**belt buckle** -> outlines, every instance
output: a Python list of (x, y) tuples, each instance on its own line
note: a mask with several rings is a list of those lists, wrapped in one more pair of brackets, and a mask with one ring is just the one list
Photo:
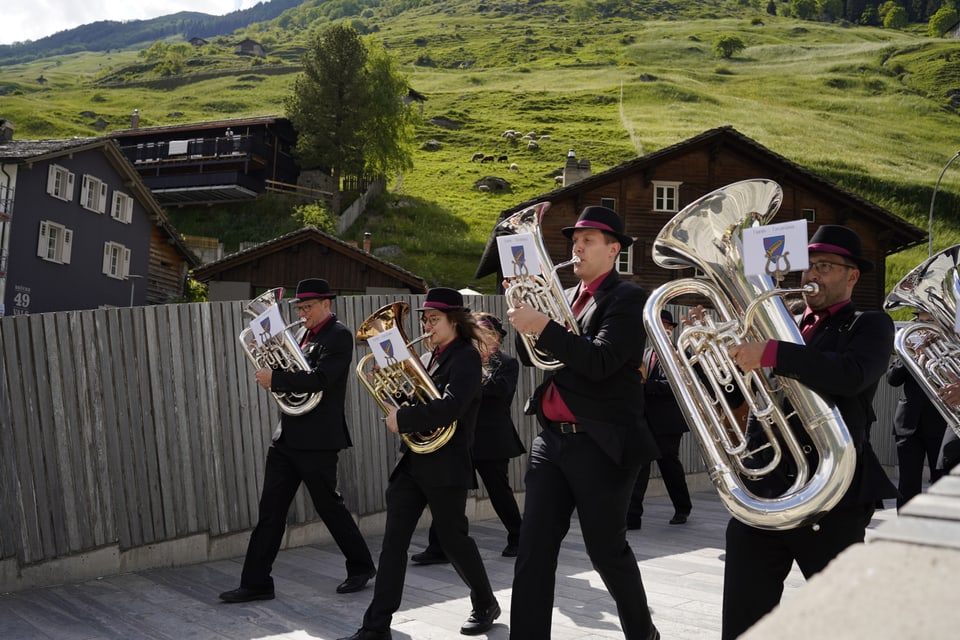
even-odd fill
[(560, 422), (559, 424), (560, 432), (563, 434), (577, 434), (577, 424), (569, 422)]

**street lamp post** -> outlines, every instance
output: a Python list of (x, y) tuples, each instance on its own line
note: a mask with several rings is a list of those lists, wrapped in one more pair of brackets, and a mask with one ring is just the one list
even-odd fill
[(929, 211), (928, 224), (928, 257), (932, 257), (933, 249), (933, 218), (935, 198), (941, 181), (946, 171), (949, 167), (960, 155), (960, 151), (957, 151), (953, 156), (946, 164), (943, 168), (939, 176), (932, 194)]
[(132, 307), (134, 303), (135, 280), (144, 277), (141, 275), (128, 275), (127, 277), (131, 282), (130, 297), (130, 301), (129, 306)]

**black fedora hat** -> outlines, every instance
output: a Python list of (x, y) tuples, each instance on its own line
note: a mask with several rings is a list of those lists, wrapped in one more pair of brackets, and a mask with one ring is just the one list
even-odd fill
[(416, 309), (418, 311), (423, 311), (429, 309), (434, 309), (444, 311), (465, 310), (463, 303), (463, 297), (461, 293), (454, 289), (443, 287), (437, 287), (428, 290), (423, 306)]
[(294, 302), (299, 301), (317, 299), (333, 299), (337, 295), (331, 291), (329, 284), (326, 280), (317, 278), (302, 280), (298, 283)]
[(660, 316), (662, 321), (668, 323), (671, 327), (675, 327), (678, 325), (674, 321), (672, 314), (669, 310), (665, 309), (661, 311)]
[(633, 242), (632, 238), (624, 234), (624, 226), (622, 218), (613, 210), (602, 206), (587, 206), (582, 212), (574, 226), (563, 228), (562, 233), (568, 238), (572, 238), (574, 231), (587, 228), (597, 229), (614, 235), (623, 248), (629, 247)]
[(501, 338), (505, 337), (507, 333), (503, 328), (501, 320), (495, 315), (485, 312), (476, 312), (475, 316), (479, 325), (488, 327), (497, 333)]
[(873, 270), (874, 266), (872, 262), (862, 257), (862, 245), (859, 236), (852, 230), (846, 227), (838, 225), (822, 225), (815, 232), (809, 242), (808, 251), (834, 254), (845, 257), (854, 262), (861, 272), (868, 272)]

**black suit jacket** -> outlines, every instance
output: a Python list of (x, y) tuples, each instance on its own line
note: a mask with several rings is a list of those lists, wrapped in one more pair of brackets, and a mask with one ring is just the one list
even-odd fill
[(646, 350), (644, 354), (644, 362), (647, 366), (647, 377), (644, 387), (645, 416), (650, 429), (655, 435), (672, 435), (681, 434), (690, 430), (658, 358), (652, 367), (648, 365), (654, 352), (652, 348)]
[(282, 438), (284, 443), (294, 449), (311, 450), (342, 450), (352, 445), (345, 417), (344, 407), (347, 383), (354, 351), (353, 333), (334, 316), (310, 340), (303, 350), (312, 371), (302, 372), (273, 371), (270, 391), (304, 393), (323, 392), (322, 400), (315, 409), (301, 416), (281, 415)]
[(477, 349), (465, 340), (457, 338), (442, 351), (430, 375), (442, 397), (432, 401), (399, 409), (397, 415), (399, 430), (404, 433), (422, 432), (457, 422), (454, 434), (450, 441), (436, 451), (424, 454), (412, 452), (402, 444), (403, 455), (391, 474), (391, 478), (403, 464), (420, 485), (426, 487), (454, 487), (476, 488), (471, 452), (481, 395), (481, 357)]
[(899, 437), (908, 437), (916, 433), (933, 435), (938, 433), (942, 434), (946, 427), (946, 423), (942, 415), (928, 397), (924, 389), (916, 380), (899, 357), (893, 360), (887, 372), (887, 383), (894, 387), (903, 386), (903, 396), (898, 401), (895, 412), (893, 434)]
[[(610, 271), (577, 319), (582, 333), (578, 337), (553, 320), (549, 322), (537, 340), (537, 347), (549, 352), (566, 366), (547, 375), (533, 395), (539, 420), (545, 421), (538, 402), (546, 386), (553, 382), (580, 426), (617, 465), (630, 466), (643, 464), (657, 458), (659, 453), (645, 420), (640, 368), (646, 336), (642, 316), (647, 293), (637, 285), (621, 280), (615, 271)], [(565, 291), (568, 301), (575, 297), (577, 286)], [(520, 354), (526, 365), (530, 363), (528, 355), (521, 345)]]
[(473, 447), (473, 460), (502, 460), (519, 456), (526, 451), (517, 433), (511, 414), (511, 407), (515, 396), (519, 373), (519, 361), (507, 353), (500, 351), (490, 357), (487, 362), (482, 385), (482, 392)]
[(880, 499), (897, 497), (897, 491), (887, 477), (869, 444), (869, 430), (876, 418), (872, 405), (876, 389), (887, 368), (893, 347), (894, 327), (891, 317), (881, 312), (867, 312), (857, 315), (854, 305), (850, 303), (825, 320), (806, 345), (784, 342), (779, 343), (774, 374), (796, 379), (835, 404), (849, 430), (858, 452), (855, 476), (840, 505), (870, 505)]

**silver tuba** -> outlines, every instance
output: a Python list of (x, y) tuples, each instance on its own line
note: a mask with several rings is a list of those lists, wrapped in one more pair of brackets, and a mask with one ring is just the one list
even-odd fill
[[(284, 330), (264, 340), (259, 345), (253, 331), (249, 326), (241, 331), (238, 338), (245, 354), (255, 369), (267, 368), (278, 369), (290, 372), (310, 371), (311, 368), (299, 345), (302, 327), (295, 337), (293, 330), (302, 325), (301, 321), (285, 326)], [(311, 393), (271, 392), (283, 413), (292, 416), (302, 415), (311, 411), (318, 405), (322, 398), (322, 392)], [(243, 316), (252, 321), (273, 306), (277, 306), (283, 296), (283, 287), (278, 287), (262, 294), (248, 303), (244, 308)]]
[[(745, 341), (781, 340), (804, 343), (794, 319), (783, 304), (782, 295), (815, 291), (816, 284), (802, 289), (776, 289), (769, 275), (746, 277), (743, 269), (741, 229), (770, 221), (781, 205), (782, 189), (770, 180), (747, 180), (726, 186), (691, 203), (664, 226), (653, 244), (653, 260), (668, 269), (697, 268), (705, 277), (671, 281), (654, 290), (644, 308), (644, 324), (689, 427), (695, 435), (724, 505), (735, 518), (752, 526), (770, 530), (791, 529), (814, 521), (840, 501), (856, 469), (856, 452), (849, 433), (838, 411), (812, 390), (791, 379), (764, 375), (759, 369), (742, 374), (727, 353), (730, 347)], [(709, 299), (719, 320), (706, 313), (704, 322), (682, 327), (675, 347), (660, 321), (660, 312), (676, 297), (691, 293)], [(761, 497), (751, 490), (751, 482), (768, 477), (781, 462), (793, 459), (797, 478), (780, 496)], [(738, 389), (764, 437), (747, 439), (745, 424), (737, 407), (730, 406), (727, 397)], [(801, 442), (789, 424), (791, 420), (801, 423), (819, 457), (812, 469)], [(784, 395), (794, 412), (786, 414), (782, 400)]]
[(954, 245), (932, 256), (910, 271), (888, 294), (884, 307), (888, 310), (904, 307), (910, 307), (931, 314), (932, 322), (912, 322), (897, 330), (893, 347), (911, 374), (917, 381), (951, 428), (960, 436), (960, 409), (946, 405), (937, 392), (947, 384), (960, 380), (960, 338), (955, 331), (957, 302), (960, 291), (960, 278), (958, 274), (958, 261), (960, 257), (960, 245)]
[[(377, 367), (372, 353), (363, 357), (357, 365), (356, 372), (360, 382), (373, 397), (382, 411), (386, 414), (388, 405), (399, 407), (424, 403), (442, 397), (420, 360), (415, 356), (394, 362), (383, 368)], [(403, 328), (405, 317), (410, 313), (410, 305), (404, 302), (395, 302), (383, 306), (368, 317), (356, 331), (356, 339), (366, 341), (395, 326), (408, 347), (430, 337), (430, 332), (410, 343)], [(422, 454), (434, 452), (446, 444), (454, 435), (457, 423), (455, 422), (428, 432), (400, 433), (400, 437), (412, 452)]]
[[(514, 271), (503, 275), (510, 280), (504, 295), (510, 308), (525, 304), (543, 313), (575, 334), (579, 335), (579, 325), (564, 294), (564, 290), (556, 275), (557, 270), (577, 263), (581, 260), (576, 255), (570, 260), (554, 266), (544, 245), (541, 229), (541, 218), (551, 203), (541, 202), (512, 215), (499, 223), (495, 229), (495, 237), (528, 233), (532, 234), (541, 271), (540, 275), (531, 275), (524, 260), (513, 257), (511, 261), (514, 267)], [(521, 334), (522, 341), (533, 364), (541, 370), (555, 370), (565, 366), (549, 353), (536, 347), (537, 334)]]

